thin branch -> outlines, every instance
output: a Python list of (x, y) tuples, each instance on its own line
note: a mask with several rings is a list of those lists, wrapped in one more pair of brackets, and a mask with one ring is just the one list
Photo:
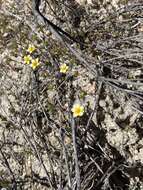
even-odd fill
[(77, 145), (76, 140), (76, 131), (75, 133), (76, 130), (75, 121), (73, 117), (71, 117), (71, 123), (72, 131), (73, 145), (74, 152), (75, 166), (76, 179), (77, 185), (77, 190), (80, 190), (81, 186), (80, 173), (78, 159)]

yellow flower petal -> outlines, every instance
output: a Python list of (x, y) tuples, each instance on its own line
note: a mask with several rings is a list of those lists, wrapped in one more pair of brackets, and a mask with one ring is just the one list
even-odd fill
[(38, 57), (37, 59), (32, 59), (32, 63), (31, 66), (34, 71), (40, 64), (39, 61)]
[(72, 109), (71, 110), (73, 113), (73, 117), (75, 117), (82, 116), (84, 113), (84, 107), (82, 105), (78, 104), (74, 104)]
[(30, 64), (30, 62), (32, 59), (33, 58), (29, 55), (25, 56), (24, 57), (24, 63), (29, 64)]
[(30, 53), (31, 53), (35, 51), (36, 49), (37, 48), (33, 45), (29, 45), (28, 49), (26, 50)]
[(60, 72), (65, 74), (65, 72), (66, 74), (69, 68), (66, 64), (62, 64), (60, 67)]

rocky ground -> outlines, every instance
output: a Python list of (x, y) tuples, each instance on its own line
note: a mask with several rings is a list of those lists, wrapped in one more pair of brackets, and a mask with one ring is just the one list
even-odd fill
[[(43, 15), (73, 37), (76, 42), (62, 35), (62, 40), (57, 37), (56, 33), (44, 24), (36, 17), (34, 17), (31, 1), (7, 1), (0, 0), (0, 7), (0, 85), (0, 182), (0, 188), (32, 190), (49, 189), (64, 190), (69, 189), (98, 190), (143, 190), (143, 110), (142, 64), (143, 48), (143, 1), (121, 0), (106, 1), (82, 0), (60, 1), (50, 0), (41, 2), (40, 10)], [(40, 59), (40, 65), (34, 72), (31, 67), (23, 62), (23, 58), (27, 53), (27, 48), (29, 44), (35, 44), (36, 50), (32, 56)], [(84, 116), (73, 119), (71, 109), (76, 102), (81, 103), (85, 109)], [(65, 62), (69, 67), (67, 74), (61, 74), (59, 68)]]

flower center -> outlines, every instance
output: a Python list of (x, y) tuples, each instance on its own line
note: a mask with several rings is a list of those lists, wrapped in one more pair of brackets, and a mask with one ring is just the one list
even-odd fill
[(79, 107), (77, 108), (76, 109), (76, 113), (79, 114), (80, 114), (81, 111)]

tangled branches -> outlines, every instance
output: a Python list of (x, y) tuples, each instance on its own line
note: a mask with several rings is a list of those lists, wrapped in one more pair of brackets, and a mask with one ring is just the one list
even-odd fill
[[(9, 22), (5, 23), (8, 29), (3, 35), (1, 40), (2, 44), (7, 40), (5, 51), (1, 53), (1, 66), (0, 70), (1, 78), (1, 84), (0, 133), (1, 137), (0, 144), (0, 188), (3, 187), (13, 189), (51, 189), (53, 190), (73, 189), (81, 190), (108, 189), (112, 190), (119, 189), (133, 189), (142, 187), (142, 149), (143, 145), (142, 138), (142, 109), (143, 105), (142, 72), (142, 49), (143, 45), (142, 24), (142, 15), (143, 3), (128, 1), (125, 5), (119, 2), (117, 8), (110, 4), (103, 4), (99, 1), (86, 6), (80, 5), (75, 1), (48, 1), (33, 0), (32, 5), (27, 15), (25, 14), (19, 15), (11, 9), (4, 12)], [(34, 44), (34, 49), (30, 51), (27, 50), (27, 44)], [(12, 27), (11, 19), (16, 20), (17, 24), (15, 30)], [(30, 67), (33, 60), (37, 60), (37, 65)], [(74, 116), (74, 105), (78, 105)], [(11, 39), (10, 34), (13, 34), (13, 42)], [(67, 20), (67, 16), (72, 19)], [(61, 70), (62, 65), (65, 67)], [(1, 22), (5, 22), (4, 18)]]

